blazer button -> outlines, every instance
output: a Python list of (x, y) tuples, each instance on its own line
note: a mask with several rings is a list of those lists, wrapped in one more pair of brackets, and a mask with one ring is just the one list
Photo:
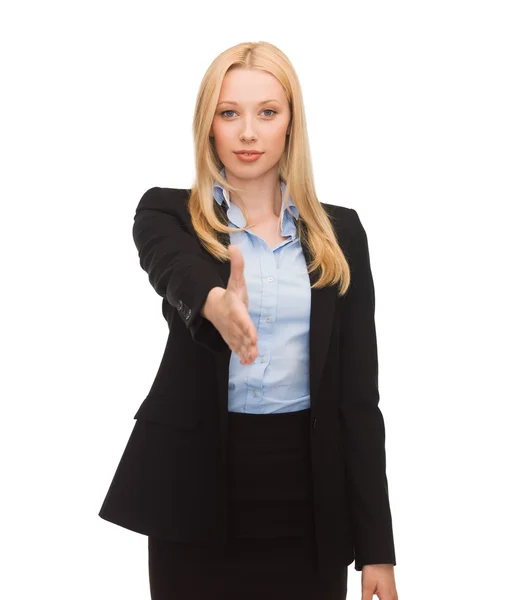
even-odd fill
[(180, 311), (182, 307), (183, 304), (181, 300), (179, 300), (177, 304), (177, 309)]
[(316, 428), (316, 424), (317, 420), (315, 417), (313, 420), (313, 425), (312, 423), (313, 428)]

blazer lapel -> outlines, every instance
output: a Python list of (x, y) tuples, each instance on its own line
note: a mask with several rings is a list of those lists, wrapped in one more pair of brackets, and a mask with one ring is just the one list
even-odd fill
[[(319, 289), (311, 289), (311, 306), (309, 342), (311, 407), (314, 411), (319, 398), (320, 383), (328, 352), (329, 343), (334, 319), (337, 296), (337, 288), (333, 286), (329, 286)], [(301, 245), (309, 268), (312, 261), (311, 255), (305, 244)], [(309, 273), (311, 285), (316, 281), (317, 276)]]
[[(333, 286), (328, 286), (320, 289), (311, 289), (310, 334), (309, 338), (310, 354), (310, 382), (311, 408), (313, 412), (319, 400), (319, 388), (325, 364), (334, 319), (337, 295), (337, 288)], [(228, 408), (228, 380), (231, 349), (215, 354), (217, 374), (218, 372), (220, 402), (223, 402), (223, 412)], [(230, 261), (222, 262), (214, 259), (226, 286), (230, 276)], [(305, 242), (302, 247), (307, 265), (310, 269), (312, 258)], [(229, 234), (219, 232), (218, 238), (226, 247), (231, 243)], [(309, 273), (311, 285), (316, 281), (318, 275)], [(307, 229), (305, 223), (301, 223), (302, 229), (302, 236), (307, 236)]]

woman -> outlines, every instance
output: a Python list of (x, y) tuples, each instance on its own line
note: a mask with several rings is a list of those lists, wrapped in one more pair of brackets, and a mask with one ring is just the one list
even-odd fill
[(141, 265), (159, 296), (170, 329), (165, 352), (151, 389), (135, 416), (136, 423), (100, 511), (100, 517), (148, 536), (151, 599), (346, 599), (348, 565), (355, 561), (367, 599), (396, 600), (393, 568), (396, 563), (385, 466), (385, 431), (379, 401), (373, 282), (366, 235), (355, 210), (320, 202), (315, 195), (299, 81), (287, 57), (274, 45), (263, 43), (242, 43), (220, 54), (209, 67), (200, 87), (193, 125), (196, 151), (196, 182), (192, 189), (150, 188), (137, 206), (133, 231)]

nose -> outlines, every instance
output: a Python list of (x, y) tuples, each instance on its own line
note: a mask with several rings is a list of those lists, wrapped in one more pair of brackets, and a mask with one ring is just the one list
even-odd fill
[(257, 138), (252, 124), (252, 119), (249, 117), (242, 121), (242, 126), (240, 129), (240, 137), (243, 141), (245, 139), (250, 140)]

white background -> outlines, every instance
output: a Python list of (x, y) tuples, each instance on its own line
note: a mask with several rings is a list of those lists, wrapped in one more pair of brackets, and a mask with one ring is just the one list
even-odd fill
[[(386, 420), (388, 476), (397, 555), (396, 578), (400, 600), (522, 598), (521, 391), (522, 346), (521, 227), (523, 145), (522, 34), (521, 3), (500, 1), (253, 3), (102, 2), (3, 2), (0, 37), (2, 59), (1, 162), (2, 327), (1, 538), (3, 553), (0, 595), (11, 600), (37, 598), (106, 600), (148, 598), (147, 538), (100, 519), (98, 512), (134, 423), (133, 415), (150, 388), (163, 352), (168, 331), (160, 301), (140, 267), (131, 232), (136, 204), (150, 186), (190, 188), (194, 173), (191, 122), (199, 82), (214, 56), (238, 42), (266, 40), (279, 46), (293, 62), (303, 87), (317, 193), (321, 201), (356, 208), (368, 235), (375, 284), (382, 412)], [(359, 599), (360, 575), (350, 566), (348, 598)]]

